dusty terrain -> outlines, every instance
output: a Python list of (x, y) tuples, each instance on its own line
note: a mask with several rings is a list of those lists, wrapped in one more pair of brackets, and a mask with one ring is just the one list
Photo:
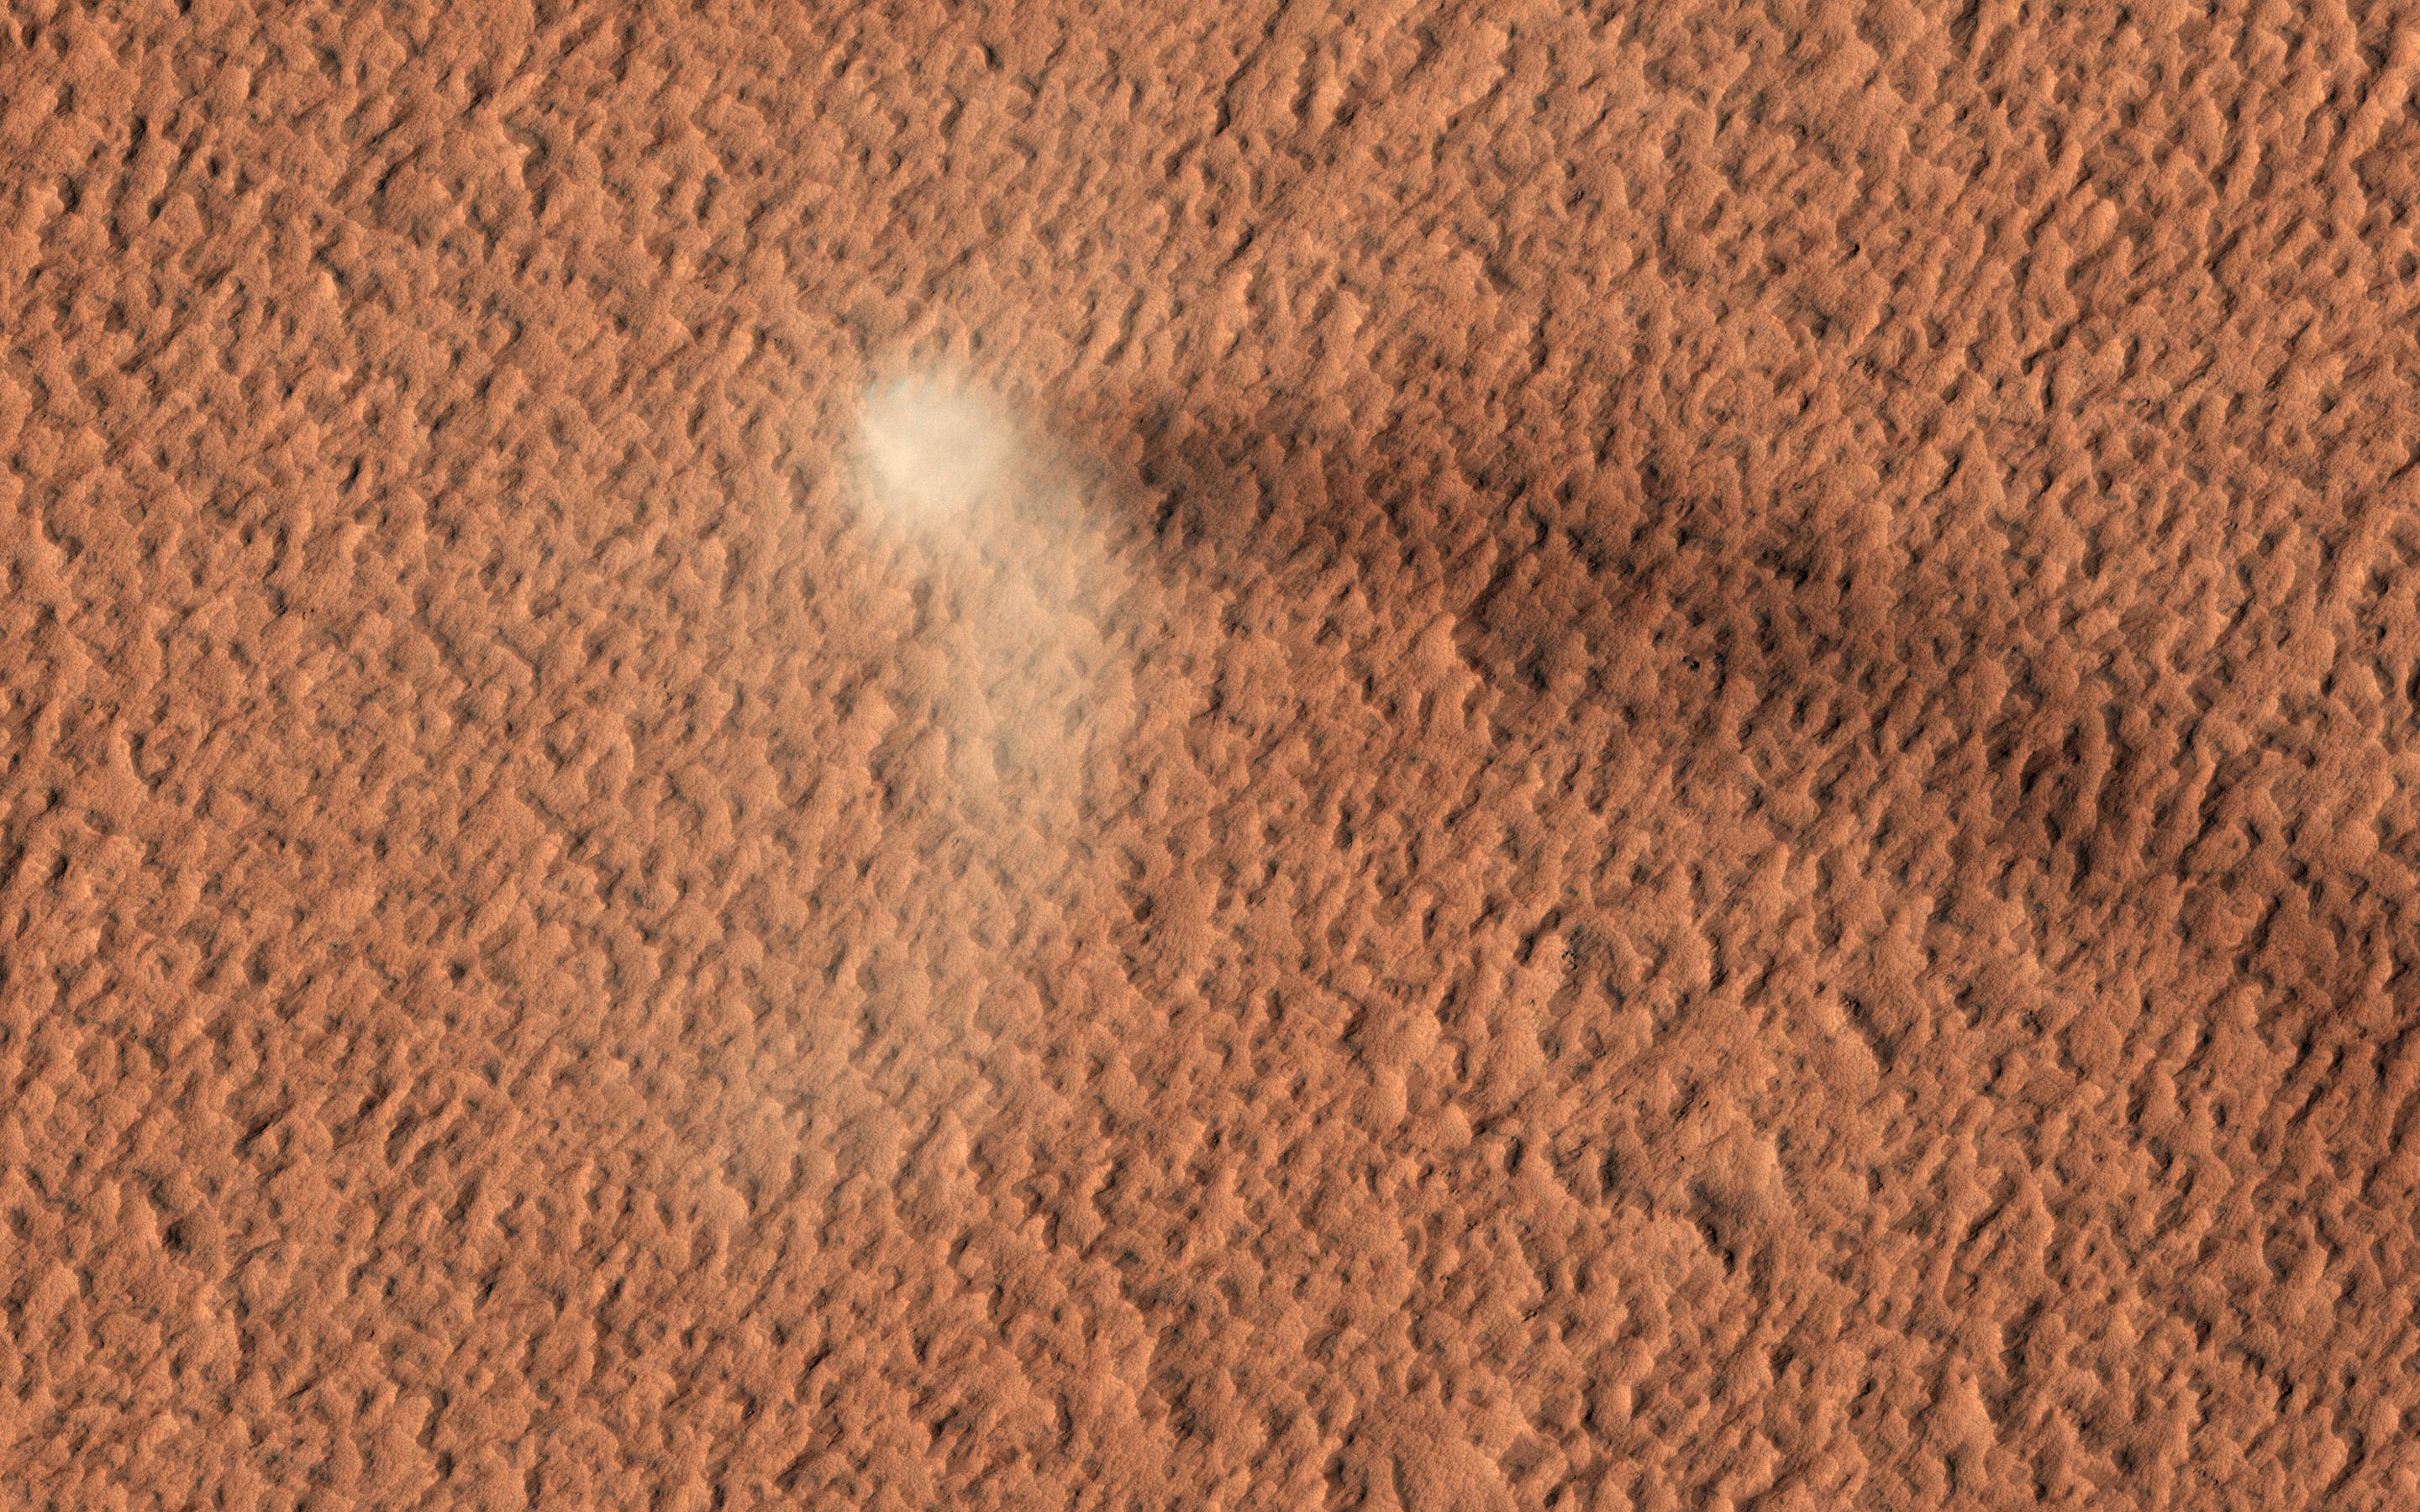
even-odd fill
[(2388, 3), (1543, 4), (256, 5), (10, 1), (0, 28), (0, 1507), (885, 1507), (2408, 1509), (2420, 1502), (2420, 12)]

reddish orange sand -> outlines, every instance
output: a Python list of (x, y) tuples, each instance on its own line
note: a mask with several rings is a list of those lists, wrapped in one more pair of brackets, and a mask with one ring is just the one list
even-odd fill
[[(2420, 1504), (2420, 17), (2410, 5), (2246, 3), (1058, 5), (418, 5), (14, 1), (0, 50), (0, 1506), (75, 1508), (728, 1507), (2410, 1508)], [(870, 386), (942, 374), (1020, 438), (968, 514), (884, 512), (858, 433)]]

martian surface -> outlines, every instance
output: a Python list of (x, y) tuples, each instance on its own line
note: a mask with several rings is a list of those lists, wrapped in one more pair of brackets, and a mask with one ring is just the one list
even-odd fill
[(2405, 1509), (2420, 1501), (2420, 12), (2408, 4), (1489, 0), (635, 4), (16, 0), (0, 11), (0, 1508), (745, 1508), (1766, 1512), (1959, 1508)]

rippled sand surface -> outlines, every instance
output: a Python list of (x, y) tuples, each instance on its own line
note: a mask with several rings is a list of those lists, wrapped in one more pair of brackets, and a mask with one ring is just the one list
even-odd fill
[(2409, 1508), (2420, 1504), (2420, 16), (2407, 4), (15, 4), (0, 11), (0, 1507), (1489, 1509)]

